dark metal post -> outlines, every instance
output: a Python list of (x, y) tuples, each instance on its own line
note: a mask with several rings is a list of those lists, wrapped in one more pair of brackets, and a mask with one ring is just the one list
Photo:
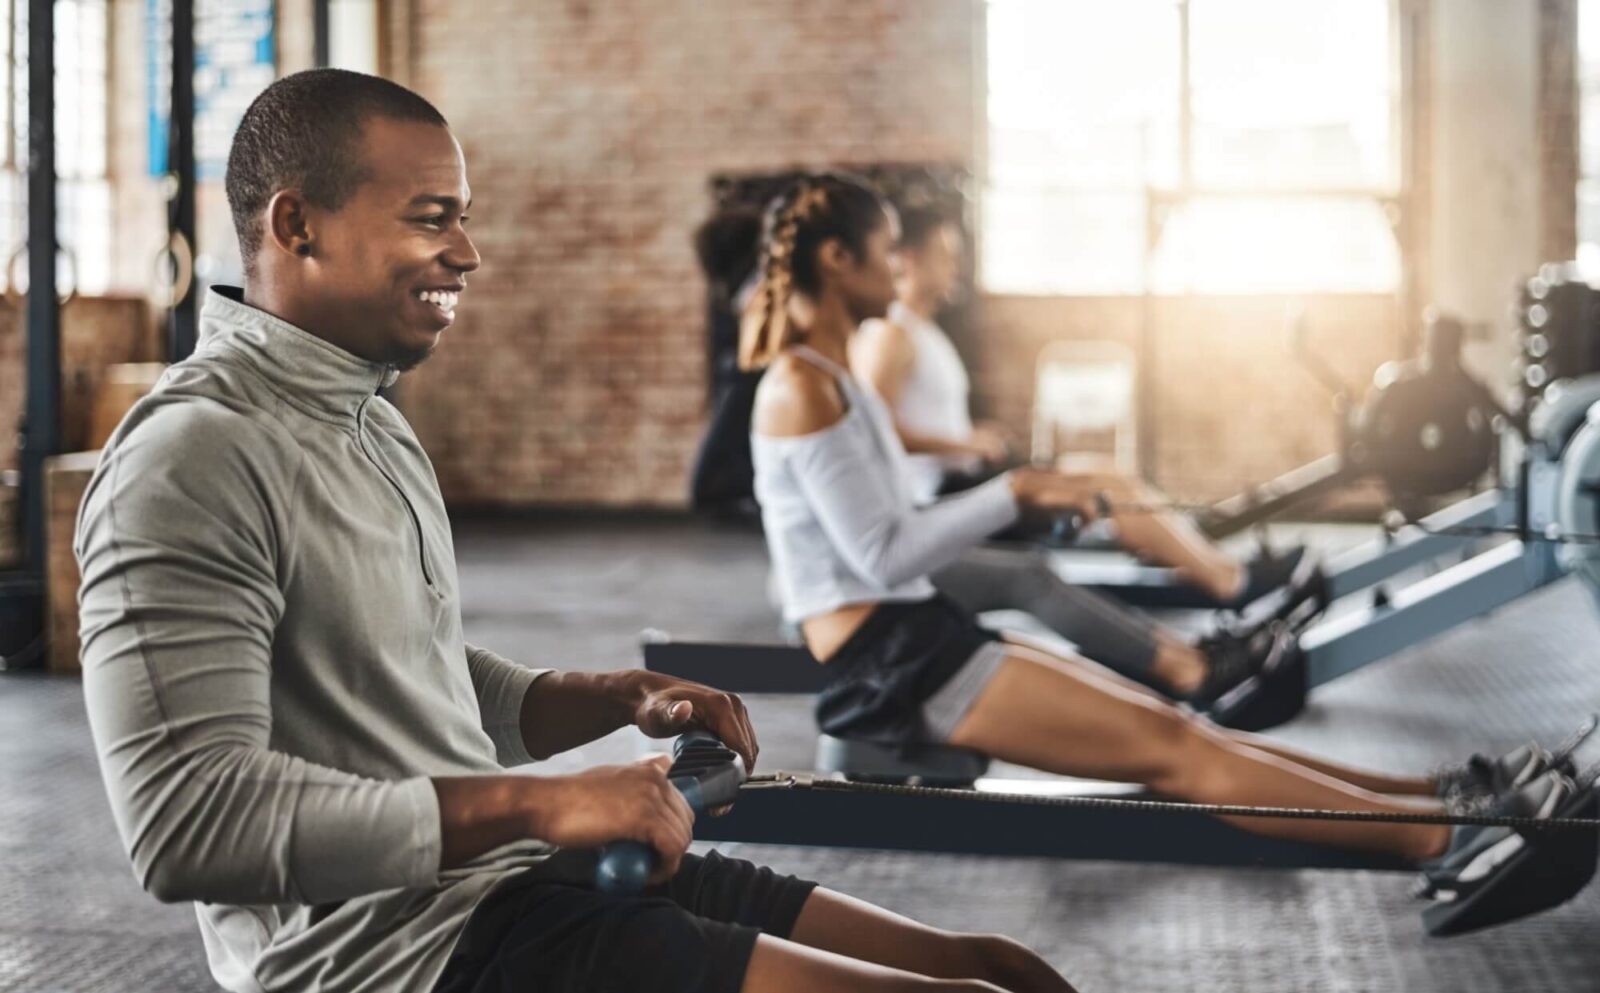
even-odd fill
[(53, 32), (53, 0), (29, 0), (28, 241), (29, 288), (26, 299), (27, 349), (27, 394), (22, 461), (26, 570), (34, 575), (43, 575), (45, 561), (44, 532), (45, 516), (44, 461), (60, 449), (60, 320), (56, 273), (57, 222), (55, 156), (55, 94)]
[(44, 656), (44, 573), (47, 556), (45, 544), (45, 461), (60, 449), (60, 320), (56, 273), (56, 209), (53, 14), (54, 0), (28, 0), (28, 63), (27, 200), (29, 289), (26, 298), (25, 317), (27, 341), (26, 392), (21, 441), (21, 494), (23, 555), (21, 572), (0, 573), (0, 672), (37, 665)]
[[(195, 104), (194, 83), (195, 61), (194, 26), (194, 0), (172, 0), (172, 44), (169, 169), (176, 180), (168, 216), (169, 234), (185, 238), (191, 251), (197, 257), (196, 217)], [(169, 315), (169, 347), (171, 361), (181, 361), (193, 352), (197, 338), (197, 281), (190, 280), (182, 298), (176, 301)]]
[(315, 67), (324, 68), (331, 65), (331, 37), (330, 0), (313, 0), (313, 58)]

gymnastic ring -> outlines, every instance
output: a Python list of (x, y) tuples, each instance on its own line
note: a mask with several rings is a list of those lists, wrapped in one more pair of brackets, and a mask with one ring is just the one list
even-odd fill
[[(28, 247), (25, 243), (16, 249), (8, 259), (5, 270), (6, 282), (4, 297), (8, 305), (17, 306), (26, 294), (17, 292), (16, 263), (28, 254)], [(67, 260), (71, 279), (64, 292), (58, 285), (58, 307), (64, 307), (78, 296), (78, 265), (75, 253), (68, 247), (58, 244), (56, 252)]]
[[(151, 302), (164, 309), (171, 310), (187, 297), (193, 284), (194, 274), (194, 259), (193, 248), (187, 236), (180, 230), (173, 230), (168, 241), (156, 254), (150, 297)], [(169, 282), (162, 267), (169, 263), (171, 267), (171, 277)]]

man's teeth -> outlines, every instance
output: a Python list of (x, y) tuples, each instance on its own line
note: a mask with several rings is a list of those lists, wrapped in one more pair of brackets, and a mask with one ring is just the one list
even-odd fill
[(454, 311), (459, 297), (458, 293), (446, 291), (421, 291), (417, 294), (421, 300), (435, 305), (448, 312)]

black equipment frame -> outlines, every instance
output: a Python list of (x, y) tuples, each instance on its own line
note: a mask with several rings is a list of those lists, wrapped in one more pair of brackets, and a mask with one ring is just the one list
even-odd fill
[(0, 621), (8, 630), (0, 631), (0, 647), (13, 654), (9, 659), (0, 653), (0, 668), (29, 665), (40, 659), (45, 627), (44, 609), (45, 523), (44, 463), (60, 450), (60, 304), (56, 277), (57, 225), (55, 150), (54, 0), (28, 0), (28, 139), (27, 210), (29, 291), (26, 296), (26, 397), (20, 441), (22, 550), (22, 569), (0, 575)]
[[(192, 257), (198, 258), (196, 203), (197, 171), (194, 138), (195, 97), (194, 90), (195, 53), (194, 0), (172, 0), (171, 86), (169, 168), (174, 183), (168, 207), (169, 242), (180, 238), (185, 239)], [(191, 279), (182, 288), (183, 296), (174, 302), (168, 314), (168, 341), (170, 362), (182, 361), (194, 351), (198, 333), (198, 281)]]
[(1204, 813), (1165, 813), (1161, 818), (1127, 809), (977, 802), (981, 791), (972, 799), (951, 798), (940, 791), (873, 792), (863, 793), (799, 787), (747, 788), (727, 815), (699, 819), (695, 825), (696, 840), (1025, 857), (1035, 857), (1230, 867), (1415, 871), (1415, 866), (1400, 858), (1279, 840), (1251, 834)]

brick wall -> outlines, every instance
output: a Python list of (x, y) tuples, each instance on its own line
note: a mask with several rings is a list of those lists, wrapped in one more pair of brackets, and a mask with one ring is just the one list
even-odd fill
[(706, 179), (715, 172), (874, 159), (972, 161), (974, 136), (972, 0), (816, 0), (812, 3), (651, 0), (479, 2), (469, 18), (449, 0), (416, 0), (412, 82), (449, 116), (465, 149), (476, 202), (473, 225), (484, 260), (435, 359), (404, 382), (403, 403), (437, 465), (447, 496), (457, 503), (682, 505), (688, 464), (703, 421), (703, 288), (689, 247), (690, 232), (707, 211)]

